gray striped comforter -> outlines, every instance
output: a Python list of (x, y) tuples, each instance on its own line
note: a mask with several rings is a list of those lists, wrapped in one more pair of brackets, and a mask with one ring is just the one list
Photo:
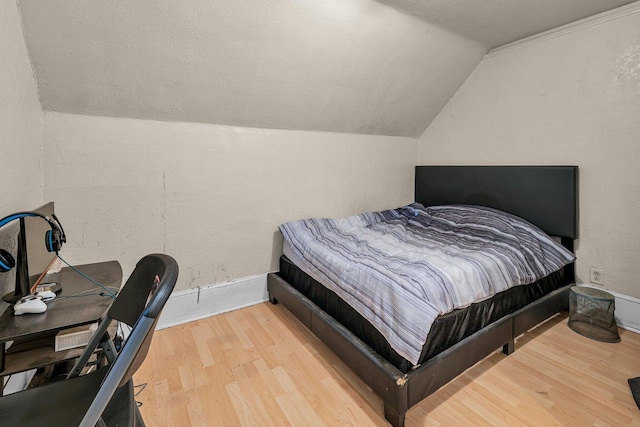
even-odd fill
[(437, 316), (482, 300), (511, 287), (531, 283), (561, 268), (574, 260), (573, 254), (557, 243), (535, 226), (515, 216), (485, 207), (455, 205), (426, 208), (416, 203), (396, 209), (362, 214), (340, 219), (307, 219), (281, 224), (280, 230), (306, 272), (337, 294), (377, 328), (399, 354), (414, 364), (417, 363), (431, 326)]

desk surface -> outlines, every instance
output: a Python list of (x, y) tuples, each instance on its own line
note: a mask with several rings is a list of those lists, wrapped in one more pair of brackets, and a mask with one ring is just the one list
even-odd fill
[[(51, 333), (71, 327), (92, 323), (102, 318), (106, 313), (112, 302), (112, 297), (97, 295), (103, 290), (70, 268), (66, 267), (61, 270), (60, 280), (62, 287), (55, 300), (47, 304), (47, 311), (39, 314), (26, 314), (19, 316), (13, 316), (13, 306), (9, 307), (0, 318), (0, 343), (20, 338), (24, 338)], [(103, 262), (76, 266), (76, 268), (103, 285), (109, 287), (120, 288), (122, 281), (122, 270), (120, 264), (116, 261)], [(78, 296), (84, 292), (91, 293), (95, 290), (96, 295)]]

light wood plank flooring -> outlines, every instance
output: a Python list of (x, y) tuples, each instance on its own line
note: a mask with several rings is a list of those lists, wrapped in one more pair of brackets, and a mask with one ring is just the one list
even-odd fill
[[(157, 332), (147, 359), (136, 375), (135, 383), (148, 383), (138, 396), (143, 416), (148, 426), (385, 426), (382, 403), (335, 355), (300, 324), (283, 306), (265, 303)], [(509, 356), (497, 352), (471, 368), (408, 412), (405, 426), (519, 426), (640, 426), (640, 413), (631, 396), (627, 382), (627, 378), (640, 376), (640, 336), (621, 329), (622, 343), (606, 344), (587, 339), (571, 331), (567, 326), (566, 314), (561, 314), (516, 340), (516, 352)]]

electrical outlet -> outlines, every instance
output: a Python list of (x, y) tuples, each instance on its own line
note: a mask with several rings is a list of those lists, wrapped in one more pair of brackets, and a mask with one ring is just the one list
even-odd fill
[(590, 273), (590, 282), (595, 284), (604, 285), (604, 270), (592, 267), (591, 266)]

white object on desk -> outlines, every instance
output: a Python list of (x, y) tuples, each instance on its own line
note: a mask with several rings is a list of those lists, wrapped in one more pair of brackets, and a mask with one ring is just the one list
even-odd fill
[(42, 299), (32, 295), (24, 297), (15, 304), (14, 309), (14, 315), (20, 315), (28, 313), (43, 313), (47, 308), (46, 304), (42, 300)]
[(44, 302), (48, 302), (53, 300), (57, 297), (56, 296), (55, 292), (51, 291), (41, 291), (34, 294), (35, 297), (39, 298)]

